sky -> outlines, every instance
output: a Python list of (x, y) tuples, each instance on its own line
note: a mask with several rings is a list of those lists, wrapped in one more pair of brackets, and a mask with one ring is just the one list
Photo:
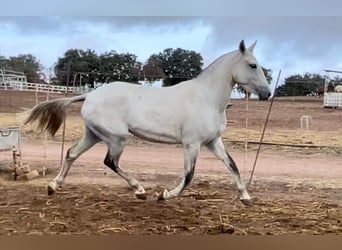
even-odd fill
[[(244, 39), (247, 46), (257, 41), (254, 53), (260, 64), (265, 67), (272, 69), (274, 82), (281, 69), (281, 83), (285, 77), (296, 74), (312, 73), (325, 74), (324, 69), (342, 70), (342, 17), (336, 16), (252, 16), (195, 16), (191, 15), (183, 16), (158, 16), (155, 12), (150, 15), (142, 16), (86, 16), (82, 15), (74, 16), (65, 15), (49, 16), (0, 16), (0, 55), (7, 57), (30, 53), (36, 56), (42, 65), (47, 68), (51, 67), (68, 49), (93, 49), (99, 54), (113, 49), (119, 53), (132, 53), (138, 56), (138, 61), (145, 62), (150, 55), (161, 52), (167, 48), (179, 48), (197, 51), (203, 56), (205, 66), (224, 53), (237, 49), (240, 40)], [(335, 76), (330, 72), (329, 76)]]

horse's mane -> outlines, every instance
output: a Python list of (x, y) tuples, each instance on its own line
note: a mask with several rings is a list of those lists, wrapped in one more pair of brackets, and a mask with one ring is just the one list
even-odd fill
[(220, 61), (221, 61), (227, 56), (236, 52), (237, 50), (233, 51), (232, 51), (224, 54), (219, 57), (212, 62), (204, 69), (202, 71), (196, 78), (199, 78), (205, 75), (206, 75), (207, 72), (210, 72), (213, 67)]

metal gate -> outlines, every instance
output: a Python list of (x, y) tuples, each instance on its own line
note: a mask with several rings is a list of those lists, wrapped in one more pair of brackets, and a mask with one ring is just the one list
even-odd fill
[(1, 128), (0, 126), (0, 152), (8, 151), (12, 151), (14, 166), (14, 168), (20, 166), (21, 160), (21, 148), (20, 144), (21, 140), (20, 133), (20, 128), (18, 127), (9, 127)]

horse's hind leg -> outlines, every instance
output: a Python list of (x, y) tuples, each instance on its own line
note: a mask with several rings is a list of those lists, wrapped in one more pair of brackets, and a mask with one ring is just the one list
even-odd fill
[(190, 144), (188, 145), (184, 145), (184, 175), (179, 185), (173, 189), (169, 191), (165, 190), (159, 195), (158, 200), (164, 200), (170, 198), (179, 196), (181, 193), (191, 181), (194, 175), (194, 173), (197, 157), (200, 150), (200, 145), (194, 144)]
[(85, 133), (81, 140), (76, 144), (70, 148), (68, 150), (64, 161), (59, 173), (48, 186), (48, 194), (51, 195), (59, 188), (64, 181), (70, 168), (70, 167), (75, 160), (83, 153), (89, 149), (98, 142), (99, 142), (99, 140), (86, 126), (85, 131)]
[(120, 168), (119, 164), (119, 160), (124, 148), (125, 140), (123, 139), (118, 139), (113, 141), (111, 141), (108, 152), (104, 161), (104, 164), (110, 168), (121, 177), (128, 182), (128, 184), (136, 190), (135, 194), (137, 198), (145, 200), (146, 198), (145, 190), (144, 189), (138, 181), (133, 177), (122, 169)]
[(215, 154), (218, 158), (224, 162), (227, 167), (232, 173), (234, 177), (237, 184), (238, 189), (240, 193), (240, 200), (246, 205), (250, 205), (251, 203), (250, 197), (247, 191), (244, 183), (240, 176), (240, 174), (235, 162), (234, 161), (230, 155), (226, 152), (224, 145), (221, 138), (218, 138), (218, 139), (206, 145), (207, 148)]

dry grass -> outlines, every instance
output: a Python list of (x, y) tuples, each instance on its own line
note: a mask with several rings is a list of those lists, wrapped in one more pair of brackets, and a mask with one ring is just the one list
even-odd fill
[[(18, 126), (21, 128), (22, 136), (23, 137), (30, 139), (40, 140), (45, 138), (45, 133), (40, 133), (39, 131), (35, 131), (35, 125), (27, 125), (23, 126), (20, 120), (21, 113), (2, 113), (0, 119), (0, 123), (2, 127), (11, 126)], [(84, 124), (82, 118), (79, 116), (67, 116), (66, 122), (65, 137), (65, 141), (74, 141), (78, 139), (83, 135), (84, 129)], [(63, 125), (61, 127), (54, 137), (54, 138), (48, 135), (47, 137), (49, 141), (50, 140), (61, 141), (62, 137)]]
[[(263, 142), (268, 143), (301, 145), (329, 147), (341, 147), (342, 143), (342, 129), (335, 131), (290, 130), (276, 129), (266, 129), (266, 130)], [(2, 127), (11, 126), (21, 126), (22, 136), (29, 139), (40, 140), (46, 138), (44, 133), (36, 133), (34, 125), (30, 125), (22, 126), (19, 119), (20, 113), (2, 113), (0, 119), (0, 123)], [(228, 142), (245, 142), (246, 140), (250, 142), (259, 142), (262, 131), (260, 130), (230, 127), (225, 131), (223, 133), (222, 138)], [(83, 135), (84, 129), (84, 124), (82, 119), (79, 115), (69, 114), (66, 120), (65, 141), (72, 142), (76, 141)], [(63, 124), (56, 134), (54, 138), (48, 135), (47, 140), (61, 141), (62, 139)]]
[[(337, 136), (342, 133), (342, 128), (338, 131), (327, 131), (293, 130), (266, 130), (264, 137), (263, 142), (284, 144), (309, 145), (321, 146), (340, 147), (342, 146), (342, 136)], [(255, 130), (251, 129), (246, 130), (244, 129), (230, 128), (224, 131), (222, 138), (234, 141), (245, 141), (245, 140), (259, 143), (262, 131)]]

